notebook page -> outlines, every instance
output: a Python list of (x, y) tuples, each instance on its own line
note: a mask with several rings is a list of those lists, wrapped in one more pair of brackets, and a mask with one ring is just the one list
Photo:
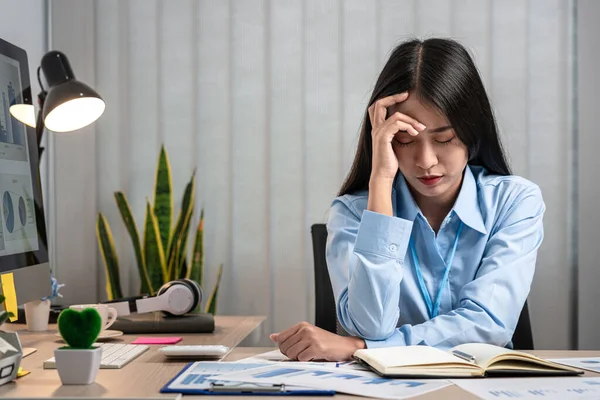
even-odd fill
[(482, 343), (466, 343), (468, 344), (457, 345), (449, 351), (458, 350), (467, 354), (474, 356), (477, 364), (483, 367), (487, 367), (492, 360), (502, 355), (515, 355), (521, 353), (498, 346)]
[(395, 347), (357, 350), (356, 355), (368, 362), (372, 360), (376, 362), (380, 365), (387, 368), (434, 364), (463, 364), (473, 366), (469, 362), (462, 360), (442, 350), (427, 346), (405, 346), (401, 347)]

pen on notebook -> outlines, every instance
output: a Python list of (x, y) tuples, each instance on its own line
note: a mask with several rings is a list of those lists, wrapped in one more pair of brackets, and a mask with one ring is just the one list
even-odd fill
[(475, 363), (476, 361), (475, 357), (471, 355), (461, 351), (457, 350), (454, 350), (452, 351), (453, 355), (470, 362)]
[(345, 365), (353, 364), (355, 362), (352, 360), (350, 361), (340, 362), (336, 362), (336, 367), (339, 367)]

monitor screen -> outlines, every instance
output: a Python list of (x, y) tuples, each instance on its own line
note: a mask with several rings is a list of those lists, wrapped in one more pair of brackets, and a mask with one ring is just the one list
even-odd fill
[(23, 124), (10, 115), (9, 108), (15, 104), (32, 104), (28, 61), (26, 51), (12, 44), (0, 39), (0, 196), (2, 203), (0, 229), (0, 275), (12, 271), (14, 278), (18, 304), (20, 304), (49, 295), (51, 289), (45, 223), (40, 180), (37, 140), (35, 129)]

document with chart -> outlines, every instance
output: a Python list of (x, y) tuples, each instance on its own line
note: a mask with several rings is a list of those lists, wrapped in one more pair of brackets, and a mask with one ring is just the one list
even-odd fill
[(260, 368), (236, 372), (219, 376), (220, 381), (237, 381), (270, 384), (280, 384), (300, 386), (322, 389), (334, 390), (338, 393), (344, 393), (386, 399), (406, 399), (446, 387), (451, 384), (446, 380), (411, 380), (382, 378), (370, 371), (350, 370), (343, 368), (322, 367), (318, 366), (312, 367), (304, 364), (298, 365), (289, 362), (273, 363), (264, 365)]
[(296, 387), (290, 386), (282, 388), (268, 384), (226, 381), (218, 380), (222, 374), (252, 369), (263, 366), (263, 364), (233, 363), (231, 362), (194, 362), (189, 364), (176, 376), (161, 389), (161, 393), (171, 393), (217, 395), (222, 395), (246, 393), (254, 394), (287, 395), (291, 394), (300, 395), (308, 395), (312, 396), (319, 395), (333, 395), (333, 391), (327, 390), (313, 389), (305, 387)]
[(288, 363), (295, 366), (304, 366), (330, 368), (340, 368), (354, 370), (361, 370), (365, 371), (369, 370), (367, 367), (363, 366), (355, 361), (333, 362), (323, 361), (299, 362), (301, 361), (292, 360), (283, 354), (279, 349), (263, 353), (262, 353), (232, 362), (241, 363), (266, 364), (283, 363)]
[(588, 370), (595, 372), (600, 372), (600, 357), (587, 357), (585, 358), (566, 358), (548, 359), (551, 361), (561, 364), (567, 365), (578, 368)]
[(471, 379), (467, 380), (463, 379), (452, 380), (453, 383), (463, 389), (485, 400), (512, 399), (516, 398), (524, 400), (530, 399), (559, 400), (569, 399), (586, 400), (595, 400), (600, 399), (600, 378), (570, 377), (555, 378), (557, 379), (541, 378), (505, 378), (483, 379)]

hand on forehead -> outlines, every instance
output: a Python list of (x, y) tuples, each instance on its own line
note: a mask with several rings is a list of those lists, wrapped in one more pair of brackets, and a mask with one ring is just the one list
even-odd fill
[(407, 99), (401, 102), (395, 104), (387, 108), (387, 115), (388, 117), (395, 112), (399, 112), (408, 116), (416, 120), (426, 126), (428, 131), (439, 127), (450, 125), (446, 118), (442, 114), (440, 111), (433, 106), (423, 102), (419, 98), (415, 93), (411, 91)]

